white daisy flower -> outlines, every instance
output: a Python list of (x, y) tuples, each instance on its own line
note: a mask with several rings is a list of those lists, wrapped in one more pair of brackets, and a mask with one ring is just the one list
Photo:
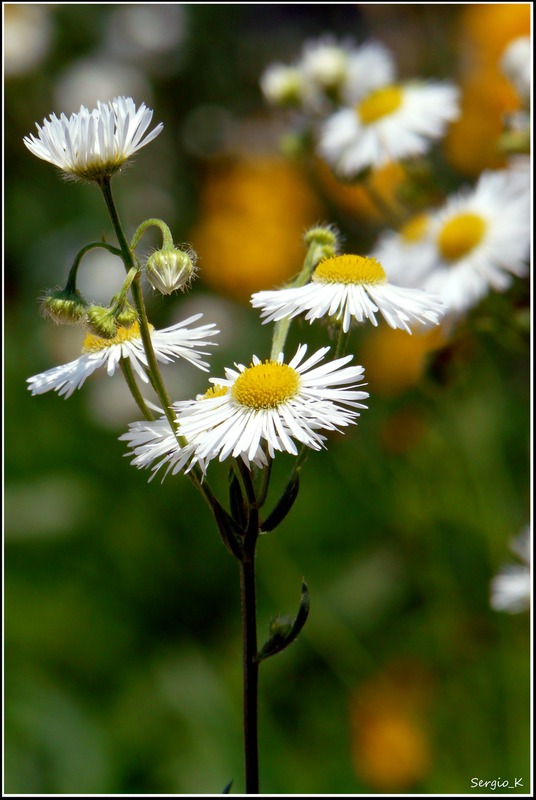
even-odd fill
[(56, 166), (68, 176), (74, 178), (98, 181), (116, 172), (135, 152), (155, 138), (162, 130), (164, 124), (160, 123), (144, 136), (154, 113), (143, 104), (137, 109), (132, 99), (128, 97), (118, 97), (107, 103), (98, 102), (97, 108), (90, 111), (83, 106), (69, 118), (63, 113), (59, 118), (54, 114), (44, 121), (42, 127), (37, 124), (39, 133), (37, 138), (32, 134), (24, 138), (24, 143), (34, 155)]
[(531, 587), (530, 564), (530, 529), (528, 525), (523, 531), (511, 544), (511, 550), (519, 558), (522, 563), (505, 565), (493, 579), (491, 584), (490, 605), (494, 610), (515, 613), (522, 611), (528, 608), (530, 604)]
[(361, 99), (355, 106), (341, 109), (328, 118), (320, 130), (318, 152), (339, 175), (346, 178), (353, 178), (368, 167), (378, 168), (389, 162), (423, 154), (429, 149), (431, 142), (443, 136), (447, 123), (455, 119), (459, 114), (457, 88), (447, 83), (424, 82), (414, 82), (405, 84), (393, 84), (379, 87)]
[[(129, 431), (118, 438), (122, 441), (126, 441), (133, 452), (132, 465), (140, 469), (151, 468), (152, 474), (148, 481), (151, 481), (162, 467), (167, 466), (162, 481), (170, 473), (174, 475), (183, 470), (187, 474), (197, 462), (205, 474), (207, 462), (195, 455), (197, 443), (195, 438), (191, 438), (184, 445), (179, 442), (176, 431), (172, 429), (166, 416), (161, 412), (161, 418), (154, 421), (140, 421), (129, 424)], [(197, 403), (228, 393), (227, 387), (216, 386), (208, 389), (206, 393), (198, 395), (195, 400), (180, 401), (172, 404), (177, 420)], [(266, 455), (260, 443), (257, 451), (250, 460), (245, 453), (240, 455), (248, 467), (253, 463), (260, 467), (265, 466), (268, 462)]]
[[(105, 367), (108, 375), (113, 375), (122, 358), (128, 359), (133, 369), (142, 381), (148, 383), (147, 368), (147, 361), (138, 324), (136, 323), (128, 328), (120, 327), (115, 337), (106, 339), (87, 333), (83, 343), (83, 353), (78, 359), (34, 376), (28, 379), (29, 389), (34, 396), (52, 390), (57, 391), (60, 396), (70, 397), (75, 390), (81, 387), (87, 378), (100, 367)], [(201, 346), (207, 346), (216, 344), (204, 339), (218, 333), (213, 323), (195, 328), (186, 328), (188, 324), (201, 318), (203, 314), (197, 314), (181, 322), (161, 330), (152, 330), (151, 337), (156, 357), (159, 362), (166, 364), (177, 358), (183, 358), (204, 371), (208, 371), (208, 363), (201, 359), (207, 352), (196, 349)]]
[(246, 463), (262, 461), (265, 448), (269, 457), (273, 458), (276, 451), (285, 451), (293, 455), (298, 453), (296, 441), (318, 451), (324, 446), (325, 437), (318, 431), (325, 430), (337, 430), (355, 422), (360, 413), (354, 409), (366, 408), (361, 401), (368, 397), (368, 393), (359, 390), (364, 372), (362, 366), (346, 366), (353, 356), (349, 356), (317, 366), (329, 350), (326, 346), (304, 361), (307, 346), (302, 344), (289, 364), (283, 363), (283, 354), (275, 361), (261, 362), (255, 355), (249, 367), (236, 364), (236, 369), (226, 369), (225, 379), (210, 379), (215, 385), (215, 391), (194, 402), (177, 415), (180, 432), (189, 443), (195, 444), (195, 457), (202, 466), (217, 457), (221, 462), (229, 457), (242, 458)]
[(400, 287), (389, 283), (381, 264), (373, 258), (346, 254), (326, 259), (320, 262), (313, 273), (311, 282), (304, 286), (271, 291), (262, 291), (252, 295), (251, 303), (254, 307), (263, 309), (261, 316), (265, 323), (306, 313), (305, 319), (311, 322), (325, 316), (332, 317), (341, 322), (344, 333), (349, 330), (352, 319), (360, 323), (367, 319), (377, 326), (376, 314), (380, 313), (392, 328), (399, 328), (411, 333), (410, 324), (418, 323), (424, 325), (436, 324), (444, 309), (443, 304), (435, 298), (420, 290)]
[[(121, 441), (126, 441), (133, 452), (132, 465), (140, 469), (151, 467), (152, 473), (149, 482), (153, 479), (162, 466), (167, 465), (163, 478), (170, 472), (174, 474), (184, 469), (187, 473), (196, 462), (193, 458), (195, 450), (195, 444), (179, 445), (176, 432), (172, 429), (166, 417), (162, 415), (160, 419), (152, 421), (138, 421), (130, 424), (128, 432), (119, 437)], [(178, 403), (174, 404), (175, 411), (179, 410), (182, 405), (189, 405), (193, 401), (188, 401), (184, 404)]]
[(475, 188), (471, 190), (462, 190), (449, 198), (441, 209), (430, 215), (425, 240), (427, 250), (428, 272), (421, 284), (422, 288), (438, 295), (453, 316), (462, 315), (477, 304), (491, 289), (502, 292), (510, 286), (513, 274), (520, 277), (527, 275), (530, 244), (530, 195), (524, 188), (524, 184), (507, 171), (488, 172), (481, 175)]

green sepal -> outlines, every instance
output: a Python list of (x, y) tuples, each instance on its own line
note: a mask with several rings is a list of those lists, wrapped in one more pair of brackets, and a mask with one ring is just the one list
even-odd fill
[(231, 466), (229, 480), (229, 495), (231, 514), (233, 518), (243, 530), (246, 530), (248, 522), (248, 514), (247, 505), (244, 498), (240, 482), (233, 468)]
[(272, 511), (264, 521), (260, 524), (260, 531), (264, 533), (271, 531), (280, 524), (290, 511), (297, 497), (299, 490), (299, 474), (296, 474), (288, 483), (276, 505)]
[(257, 655), (257, 661), (259, 662), (282, 651), (296, 639), (304, 626), (309, 614), (310, 604), (310, 598), (308, 588), (306, 582), (302, 581), (300, 606), (297, 614), (294, 620), (289, 616), (276, 615), (272, 620), (270, 626), (270, 637)]
[(240, 560), (244, 560), (244, 552), (242, 544), (244, 532), (227, 511), (221, 506), (219, 502), (215, 501), (211, 505), (215, 520), (218, 527), (223, 544), (232, 555)]

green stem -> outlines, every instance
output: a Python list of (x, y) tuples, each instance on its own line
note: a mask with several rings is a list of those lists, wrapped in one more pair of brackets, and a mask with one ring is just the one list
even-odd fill
[(388, 223), (394, 228), (399, 228), (406, 218), (407, 217), (391, 204), (388, 203), (372, 184), (370, 178), (364, 178), (361, 184), (368, 193), (373, 203), (380, 212), (385, 218)]
[[(310, 245), (304, 261), (302, 269), (296, 278), (289, 284), (287, 288), (295, 288), (305, 285), (308, 281), (314, 269), (325, 254), (325, 245), (314, 241)], [(285, 318), (275, 323), (273, 335), (270, 359), (275, 361), (283, 351), (292, 319)]]
[(342, 323), (340, 326), (338, 338), (336, 347), (334, 355), (334, 359), (342, 357), (346, 354), (346, 350), (350, 334), (350, 327), (347, 332), (343, 332)]
[(145, 419), (152, 422), (155, 418), (154, 415), (145, 403), (135, 379), (132, 368), (128, 359), (121, 358), (120, 363), (121, 368), (127, 384), (131, 393), (141, 412)]
[(118, 257), (122, 257), (122, 251), (115, 247), (104, 242), (93, 242), (80, 249), (75, 258), (69, 273), (66, 288), (67, 290), (76, 291), (76, 279), (78, 270), (82, 260), (86, 253), (95, 248), (102, 248), (107, 250)]
[(135, 250), (145, 231), (150, 227), (157, 227), (161, 230), (163, 239), (162, 247), (163, 249), (172, 248), (174, 247), (173, 238), (170, 229), (162, 220), (155, 218), (151, 218), (140, 224), (133, 236), (130, 245), (131, 250)]
[(247, 794), (259, 794), (258, 726), (258, 675), (259, 663), (257, 659), (256, 602), (255, 569), (254, 556), (253, 551), (251, 558), (240, 562), (240, 573), (243, 651), (243, 716), (244, 738), (245, 790)]
[[(158, 396), (165, 414), (173, 430), (176, 429), (175, 419), (172, 408), (172, 404), (161, 375), (151, 339), (149, 323), (148, 321), (140, 283), (140, 272), (138, 268), (137, 274), (132, 284), (132, 293), (138, 317), (140, 332), (148, 364), (149, 375), (154, 389)], [(121, 250), (123, 260), (127, 273), (136, 265), (134, 256), (126, 239), (119, 217), (112, 192), (110, 179), (106, 176), (99, 184), (103, 194)]]

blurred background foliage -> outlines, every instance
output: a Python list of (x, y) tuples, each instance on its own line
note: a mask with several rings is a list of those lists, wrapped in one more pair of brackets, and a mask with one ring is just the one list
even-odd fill
[[(445, 140), (437, 165), (442, 192), (502, 163), (494, 144), (504, 113), (515, 108), (515, 95), (497, 70), (497, 58), (511, 38), (530, 32), (530, 4), (4, 4), (5, 86), (5, 434), (5, 656), (5, 790), (12, 794), (219, 793), (231, 778), (242, 792), (240, 639), (238, 573), (218, 538), (204, 503), (184, 478), (146, 484), (148, 475), (131, 468), (118, 437), (138, 415), (119, 376), (93, 378), (67, 402), (52, 393), (32, 399), (25, 378), (78, 356), (83, 332), (51, 325), (39, 317), (37, 300), (42, 290), (62, 283), (79, 247), (112, 232), (97, 189), (59, 180), (52, 167), (30, 155), (21, 141), (45, 116), (124, 94), (154, 109), (165, 130), (113, 184), (128, 233), (147, 217), (163, 217), (178, 242), (190, 242), (199, 253), (200, 278), (186, 296), (167, 298), (148, 293), (151, 320), (162, 327), (200, 310), (222, 330), (211, 372), (269, 351), (270, 334), (247, 303), (252, 291), (280, 284), (301, 265), (305, 227), (323, 219), (340, 225), (348, 252), (365, 252), (385, 223), (360, 190), (337, 184), (324, 167), (309, 175), (279, 151), (283, 122), (263, 104), (258, 80), (269, 62), (294, 60), (305, 40), (325, 35), (380, 40), (393, 50), (402, 76), (452, 77), (463, 87), (463, 114)], [(529, 783), (529, 635), (527, 614), (498, 614), (489, 607), (489, 582), (509, 556), (508, 542), (529, 520), (529, 335), (513, 322), (529, 312), (529, 285), (518, 279), (507, 294), (488, 296), (449, 342), (380, 329), (354, 332), (351, 345), (366, 370), (371, 398), (356, 430), (331, 440), (327, 452), (308, 457), (298, 501), (278, 531), (263, 538), (258, 549), (260, 639), (274, 614), (295, 611), (303, 575), (312, 594), (311, 616), (298, 642), (261, 669), (260, 726), (262, 785), (264, 793), (468, 793), (471, 778), (522, 780), (525, 793)], [(81, 272), (81, 289), (96, 300), (107, 301), (121, 282), (121, 267), (103, 251), (92, 251)], [(180, 364), (164, 372), (176, 400), (204, 391), (207, 377)], [(377, 191), (392, 199), (403, 178), (395, 166), (376, 174)], [(325, 344), (325, 331), (297, 321), (291, 339)], [(290, 458), (275, 461), (275, 492), (290, 468)], [(224, 493), (227, 474), (214, 467), (213, 482)]]

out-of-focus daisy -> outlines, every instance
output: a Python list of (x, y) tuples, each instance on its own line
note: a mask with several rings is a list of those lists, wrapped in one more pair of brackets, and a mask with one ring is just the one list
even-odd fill
[(522, 563), (505, 565), (493, 579), (491, 585), (490, 603), (493, 610), (515, 613), (522, 611), (528, 608), (530, 604), (531, 579), (530, 574), (530, 528), (528, 525), (522, 532), (511, 544), (510, 548)]
[(263, 322), (275, 321), (305, 313), (305, 318), (311, 322), (325, 316), (341, 321), (344, 333), (349, 330), (352, 319), (360, 323), (367, 319), (377, 326), (376, 314), (380, 313), (391, 327), (403, 329), (411, 333), (410, 324), (418, 323), (424, 325), (436, 324), (444, 309), (443, 304), (423, 291), (396, 286), (388, 282), (386, 274), (380, 263), (375, 258), (352, 255), (340, 255), (323, 260), (314, 271), (311, 282), (301, 287), (259, 292), (252, 296), (251, 302), (254, 307), (262, 309)]
[(530, 208), (529, 181), (524, 169), (486, 172), (481, 175), (476, 186), (471, 189), (464, 188), (450, 197), (440, 209), (429, 211), (412, 220), (398, 232), (385, 232), (372, 252), (380, 260), (390, 279), (403, 286), (421, 288), (438, 296), (444, 303), (450, 316), (461, 315), (477, 304), (490, 290), (505, 291), (511, 283), (512, 275), (523, 277), (528, 271), (527, 261), (530, 245)]
[(376, 42), (368, 42), (359, 47), (349, 43), (339, 43), (332, 37), (323, 37), (318, 40), (306, 42), (297, 68), (309, 82), (322, 91), (328, 93), (334, 93), (334, 100), (339, 99), (346, 103), (352, 103), (373, 90), (392, 82), (394, 78), (395, 70), (394, 62), (390, 52), (386, 47)]
[[(75, 390), (81, 387), (87, 378), (100, 367), (105, 367), (109, 376), (113, 375), (121, 359), (128, 359), (130, 364), (141, 380), (147, 383), (147, 361), (138, 324), (134, 323), (130, 328), (119, 327), (115, 337), (107, 339), (88, 333), (85, 338), (82, 347), (83, 353), (78, 359), (34, 376), (28, 379), (29, 389), (33, 395), (42, 394), (51, 390), (57, 391), (60, 396), (70, 397)], [(195, 328), (185, 327), (200, 318), (203, 314), (198, 314), (165, 329), (151, 331), (151, 338), (157, 360), (162, 363), (169, 363), (178, 358), (183, 358), (202, 370), (207, 371), (209, 365), (201, 357), (207, 353), (197, 348), (216, 344), (205, 339), (218, 333), (213, 323)]]
[(506, 171), (482, 173), (474, 190), (462, 190), (450, 197), (440, 210), (430, 215), (426, 238), (430, 271), (420, 286), (440, 297), (452, 315), (460, 315), (476, 305), (491, 289), (502, 292), (510, 286), (513, 274), (522, 278), (528, 271), (527, 261), (530, 247), (530, 198), (523, 185)]
[(430, 268), (430, 260), (429, 249), (426, 245), (426, 235), (430, 225), (429, 215), (424, 211), (410, 218), (398, 231), (390, 230), (385, 230), (380, 236), (371, 254), (375, 258), (382, 264), (390, 281), (400, 286), (411, 287), (420, 287)]
[(532, 64), (531, 59), (532, 49), (529, 35), (516, 38), (509, 43), (502, 56), (500, 63), (501, 70), (511, 82), (515, 88), (521, 100), (527, 104), (530, 99), (530, 93), (532, 78)]
[(236, 369), (226, 369), (226, 378), (210, 379), (215, 385), (213, 392), (194, 402), (177, 416), (180, 432), (188, 442), (195, 443), (195, 458), (204, 464), (216, 458), (222, 461), (231, 456), (235, 458), (241, 457), (246, 463), (260, 459), (264, 447), (271, 459), (277, 451), (285, 451), (293, 455), (298, 453), (296, 442), (316, 450), (323, 448), (325, 439), (320, 430), (337, 430), (355, 422), (368, 394), (360, 390), (364, 371), (361, 366), (347, 366), (352, 356), (320, 364), (330, 347), (322, 348), (305, 361), (307, 346), (301, 345), (290, 362), (284, 363), (282, 354), (275, 360), (262, 362), (254, 356), (249, 367), (236, 364)]
[(328, 118), (320, 130), (318, 152), (339, 175), (346, 178), (353, 178), (368, 167), (378, 168), (387, 163), (422, 154), (428, 150), (432, 141), (440, 138), (444, 133), (447, 123), (458, 116), (458, 89), (447, 83), (427, 82), (411, 82), (404, 84), (393, 84), (379, 87), (362, 98), (354, 106), (341, 109)]
[(131, 97), (117, 97), (109, 103), (99, 103), (91, 112), (83, 106), (68, 118), (64, 113), (59, 118), (54, 114), (44, 121), (42, 127), (37, 125), (39, 133), (37, 138), (32, 134), (24, 138), (24, 143), (34, 155), (56, 166), (71, 178), (97, 181), (116, 172), (136, 151), (147, 144), (161, 132), (163, 126), (160, 122), (153, 130), (146, 134), (153, 115), (152, 111), (143, 104), (137, 109)]

